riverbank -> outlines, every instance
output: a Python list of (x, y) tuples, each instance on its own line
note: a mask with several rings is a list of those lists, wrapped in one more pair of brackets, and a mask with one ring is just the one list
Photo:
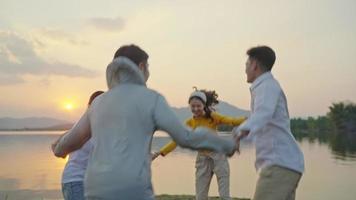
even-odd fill
[[(62, 196), (61, 191), (57, 190), (10, 190), (8, 191), (0, 191), (0, 200), (63, 200)], [(156, 200), (195, 200), (195, 196), (191, 195), (175, 195), (161, 194), (163, 195), (158, 195), (156, 196)], [(243, 198), (232, 198), (232, 200), (249, 200), (251, 199)], [(211, 197), (208, 199), (213, 200), (217, 200), (220, 198), (216, 197)]]
[[(195, 196), (191, 195), (158, 195), (157, 197), (156, 195), (156, 200), (195, 200)], [(232, 200), (249, 200), (251, 199), (243, 198), (232, 198)], [(217, 197), (210, 197), (209, 200), (218, 200), (221, 198)]]

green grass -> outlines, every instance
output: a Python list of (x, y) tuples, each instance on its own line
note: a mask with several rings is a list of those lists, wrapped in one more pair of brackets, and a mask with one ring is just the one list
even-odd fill
[[(164, 195), (160, 195), (156, 196), (156, 200), (195, 200), (195, 196), (191, 195), (170, 195), (162, 194)], [(251, 199), (243, 198), (232, 198), (232, 200), (249, 200)], [(210, 197), (209, 200), (218, 200), (221, 198), (217, 197)]]
[[(0, 200), (37, 200), (52, 199), (63, 200), (63, 198), (61, 192), (56, 190), (44, 192), (33, 191), (29, 190), (15, 191), (1, 191), (0, 189)], [(163, 195), (158, 195), (156, 196), (156, 200), (195, 200), (195, 196), (193, 195), (173, 195), (161, 194)], [(245, 198), (230, 198), (233, 200), (249, 200), (251, 199)], [(210, 197), (209, 200), (218, 200), (221, 198), (217, 197)]]

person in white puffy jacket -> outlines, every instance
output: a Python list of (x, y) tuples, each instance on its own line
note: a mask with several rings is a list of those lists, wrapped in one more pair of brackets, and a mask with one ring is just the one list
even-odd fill
[(59, 141), (53, 151), (56, 156), (61, 157), (79, 148), (92, 137), (94, 148), (89, 160), (84, 183), (85, 197), (90, 200), (98, 199), (113, 200), (150, 200), (155, 199), (151, 181), (151, 145), (153, 134), (157, 129), (167, 132), (177, 144), (183, 147), (193, 149), (206, 149), (232, 155), (236, 149), (236, 144), (234, 140), (221, 138), (204, 128), (198, 128), (194, 132), (186, 128), (179, 120), (162, 95), (146, 87), (146, 82), (149, 76), (148, 65), (148, 54), (136, 45), (127, 45), (119, 48), (115, 54), (113, 61), (108, 66), (106, 72), (108, 91), (96, 98), (74, 127)]

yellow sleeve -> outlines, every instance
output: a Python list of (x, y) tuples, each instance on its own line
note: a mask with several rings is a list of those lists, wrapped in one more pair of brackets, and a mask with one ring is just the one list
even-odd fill
[(192, 121), (193, 123), (192, 119), (189, 119), (185, 121), (185, 125), (191, 128), (193, 128), (193, 126)]
[(244, 122), (246, 119), (246, 117), (241, 117), (237, 118), (225, 116), (219, 114), (215, 112), (211, 114), (213, 115), (212, 116), (218, 125), (221, 124), (229, 125), (233, 126), (237, 126)]
[(167, 154), (171, 152), (175, 149), (177, 145), (176, 142), (172, 141), (168, 143), (160, 149), (160, 153), (162, 156), (166, 156)]
[[(160, 153), (162, 156), (166, 156), (166, 155), (174, 150), (177, 146), (176, 142), (172, 141), (168, 143), (160, 149)], [(191, 124), (191, 120), (189, 119), (187, 120), (186, 120), (185, 124), (190, 127), (192, 126)]]

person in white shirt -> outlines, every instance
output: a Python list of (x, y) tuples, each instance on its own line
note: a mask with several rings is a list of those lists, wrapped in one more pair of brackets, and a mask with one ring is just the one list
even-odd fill
[(237, 144), (239, 144), (241, 139), (246, 137), (254, 141), (256, 148), (256, 169), (260, 172), (253, 200), (294, 200), (298, 184), (304, 171), (304, 156), (290, 130), (290, 120), (288, 110), (286, 97), (280, 85), (271, 73), (271, 70), (276, 58), (274, 51), (269, 47), (265, 46), (258, 46), (252, 48), (247, 51), (248, 58), (246, 64), (246, 68), (247, 82), (252, 84), (250, 88), (251, 96), (251, 116), (235, 131)]
[[(85, 173), (88, 163), (89, 156), (93, 149), (93, 143), (92, 139), (88, 140), (80, 149), (73, 152), (69, 154), (69, 157), (62, 174), (62, 193), (65, 200), (84, 200), (84, 184), (83, 184)], [(89, 99), (88, 106), (89, 107), (94, 99), (98, 96), (105, 92), (102, 91), (96, 91), (91, 95)], [(57, 144), (60, 140), (65, 134), (64, 134), (51, 146), (53, 150)]]

